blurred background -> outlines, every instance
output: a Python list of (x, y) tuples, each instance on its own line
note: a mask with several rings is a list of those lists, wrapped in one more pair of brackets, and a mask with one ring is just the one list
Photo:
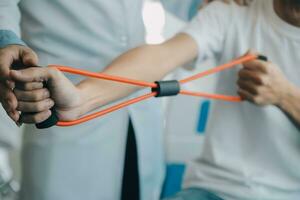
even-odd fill
[[(209, 114), (212, 101), (199, 98), (182, 96), (178, 96), (165, 99), (165, 117), (166, 121), (165, 134), (165, 144), (167, 164), (167, 172), (162, 197), (167, 197), (177, 192), (180, 188), (186, 164), (189, 161), (196, 158), (201, 152), (203, 140), (205, 136), (206, 126), (209, 119)], [(144, 19), (147, 32), (147, 43), (158, 43), (169, 38), (182, 29), (187, 23), (197, 12), (201, 1), (189, 0), (164, 0), (160, 1), (147, 1), (144, 11)], [(215, 62), (211, 59), (201, 63), (191, 63), (183, 68), (179, 69), (165, 79), (181, 79), (215, 66)], [(215, 88), (216, 80), (214, 76), (210, 76), (205, 78), (183, 85), (183, 89), (198, 91), (214, 92)]]
[[(165, 134), (166, 164), (167, 173), (162, 195), (164, 197), (174, 194), (179, 190), (185, 168), (187, 162), (196, 157), (201, 151), (202, 143), (205, 136), (206, 125), (209, 119), (209, 113), (212, 102), (208, 100), (195, 97), (178, 96), (166, 99), (164, 103), (165, 115)], [(198, 6), (202, 0), (147, 0), (144, 7), (143, 16), (147, 32), (147, 43), (154, 44), (162, 42), (175, 34), (186, 25), (187, 22), (196, 14)], [(1, 190), (0, 199), (7, 200), (12, 200), (16, 198), (16, 193), (19, 189), (19, 183), (21, 178), (20, 169), (20, 154), (22, 134), (22, 128), (19, 128), (10, 121), (1, 107), (0, 114), (0, 186)], [(200, 65), (197, 63), (191, 63), (184, 68), (186, 69), (180, 69), (166, 77), (166, 79), (174, 78), (178, 79), (186, 77), (214, 66), (214, 60), (208, 60)], [(208, 91), (213, 92), (215, 87), (215, 78), (212, 76), (184, 85), (185, 89), (200, 91)]]

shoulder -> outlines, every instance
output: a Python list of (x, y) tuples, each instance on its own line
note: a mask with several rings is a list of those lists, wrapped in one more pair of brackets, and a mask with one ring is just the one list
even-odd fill
[(198, 11), (198, 15), (196, 16), (194, 20), (196, 21), (200, 21), (203, 23), (214, 23), (215, 25), (219, 24), (221, 26), (225, 26), (225, 27), (232, 23), (240, 13), (243, 13), (243, 7), (239, 6), (233, 2), (231, 0), (229, 3), (225, 3), (222, 1), (212, 1), (214, 2), (210, 3), (206, 6)]
[(242, 19), (240, 17), (244, 16), (246, 17), (253, 14), (262, 12), (264, 7), (265, 7), (266, 1), (271, 1), (269, 0), (263, 0), (265, 1), (259, 0), (252, 0), (249, 4), (248, 6), (240, 6), (237, 4), (232, 0), (227, 3), (225, 3), (222, 1), (215, 1), (209, 4), (199, 11), (199, 13), (205, 14), (209, 14), (213, 16), (220, 17), (224, 20), (224, 17), (232, 17), (231, 20), (240, 19)]

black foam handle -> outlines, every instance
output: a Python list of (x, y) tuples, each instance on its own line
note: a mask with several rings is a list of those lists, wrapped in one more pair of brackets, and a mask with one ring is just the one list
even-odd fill
[[(55, 125), (56, 125), (59, 120), (56, 112), (54, 107), (50, 109), (51, 111), (51, 116), (47, 119), (44, 121), (40, 123), (36, 124), (36, 128), (41, 129), (49, 128)], [(12, 67), (17, 70), (18, 69), (23, 69), (27, 67), (20, 61), (17, 61), (12, 64)], [(43, 86), (45, 88), (47, 88), (47, 85), (44, 81)], [(36, 65), (35, 67), (37, 67)]]
[(180, 91), (180, 85), (178, 81), (176, 80), (170, 80), (168, 81), (156, 81), (157, 87), (152, 89), (153, 92), (157, 92), (156, 97), (174, 96), (178, 94)]
[(258, 55), (257, 59), (264, 61), (266, 61), (267, 63), (268, 59), (266, 56), (262, 55)]
[[(59, 119), (57, 115), (56, 111), (54, 107), (53, 107), (49, 110), (51, 110), (51, 116), (49, 118), (42, 122), (36, 124), (36, 128), (40, 129), (44, 129), (49, 128), (56, 125), (59, 120)], [(45, 81), (43, 84), (44, 89), (45, 88), (47, 88), (47, 84)]]
[(44, 121), (40, 123), (36, 124), (36, 128), (40, 129), (44, 129), (49, 128), (56, 125), (59, 120), (58, 118), (55, 110), (54, 108), (55, 107), (51, 108), (51, 116), (47, 119)]

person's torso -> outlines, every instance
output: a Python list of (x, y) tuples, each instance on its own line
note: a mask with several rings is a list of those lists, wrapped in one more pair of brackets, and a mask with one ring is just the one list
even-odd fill
[[(191, 164), (187, 176), (186, 185), (199, 185), (217, 192), (225, 196), (240, 199), (294, 199), (300, 196), (300, 174), (298, 170), (300, 166), (300, 132), (283, 112), (274, 106), (268, 106), (260, 107), (247, 102), (240, 103), (214, 102), (206, 137), (204, 149), (200, 159)], [(272, 0), (265, 1), (254, 1), (249, 8), (238, 8), (233, 15), (233, 21), (226, 32), (223, 49), (220, 58), (220, 64), (227, 62), (246, 53), (249, 49), (253, 49), (266, 56), (272, 62), (278, 65), (287, 78), (296, 85), (300, 86), (299, 76), (300, 72), (300, 67), (296, 65), (300, 62), (300, 29), (283, 22), (274, 12)], [(220, 73), (216, 92), (224, 94), (237, 95), (237, 87), (236, 83), (240, 66)]]
[(30, 0), (22, 0), (20, 3), (20, 9), (22, 14), (21, 27), (23, 40), (38, 53), (42, 64), (50, 64), (58, 62), (64, 62), (62, 64), (71, 64), (92, 70), (100, 71), (104, 67), (114, 58), (123, 52), (138, 45), (144, 44), (145, 35), (142, 14), (143, 0), (114, 0), (110, 1), (94, 0), (89, 1), (77, 0), (73, 1), (63, 0), (44, 0), (40, 1)]
[[(159, 100), (149, 100), (144, 102), (77, 126), (65, 128), (54, 127), (46, 130), (38, 130), (31, 126), (25, 127), (25, 138), (24, 143), (25, 151), (23, 159), (34, 159), (26, 164), (27, 168), (41, 173), (33, 179), (28, 176), (23, 184), (31, 188), (32, 193), (28, 198), (32, 200), (40, 195), (45, 195), (45, 199), (57, 198), (65, 199), (72, 198), (83, 199), (83, 190), (90, 194), (91, 199), (97, 196), (101, 199), (117, 199), (120, 191), (127, 126), (129, 113), (133, 122), (137, 138), (142, 196), (145, 200), (160, 196), (159, 195), (163, 177), (162, 115)], [(117, 56), (129, 49), (144, 44), (145, 33), (142, 15), (143, 0), (93, 0), (89, 1), (79, 0), (72, 1), (66, 0), (21, 0), (19, 4), (22, 16), (21, 25), (22, 39), (39, 54), (40, 65), (57, 64), (66, 65), (91, 71), (101, 71)], [(67, 75), (72, 81), (76, 82), (82, 79), (77, 76)], [(82, 180), (74, 181), (70, 180), (76, 173)], [(59, 186), (62, 184), (70, 184), (70, 189)], [(82, 173), (86, 178), (81, 177)], [(104, 172), (105, 176), (101, 177)]]

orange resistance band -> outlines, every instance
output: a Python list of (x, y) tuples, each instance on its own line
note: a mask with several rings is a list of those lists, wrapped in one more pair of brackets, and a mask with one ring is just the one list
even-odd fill
[[(139, 86), (145, 87), (156, 88), (158, 87), (157, 83), (154, 83), (137, 80), (130, 79), (122, 77), (109, 75), (101, 73), (96, 73), (77, 69), (65, 66), (53, 65), (49, 65), (49, 67), (54, 67), (63, 72), (82, 75), (85, 76), (102, 79), (123, 83)], [(79, 124), (93, 119), (107, 114), (130, 105), (156, 96), (158, 92), (152, 92), (142, 96), (131, 99), (113, 106), (92, 114), (90, 114), (79, 119), (72, 121), (60, 121), (55, 125), (60, 126), (71, 126)], [(179, 81), (180, 84), (184, 84), (203, 77), (231, 68), (239, 64), (259, 58), (257, 55), (245, 55), (226, 64), (221, 65), (206, 71), (197, 74), (188, 78)], [(195, 92), (191, 91), (181, 90), (179, 93), (183, 95), (186, 95), (202, 97), (219, 100), (234, 102), (239, 102), (243, 100), (238, 96), (230, 96), (218, 94), (211, 94), (200, 92)]]

